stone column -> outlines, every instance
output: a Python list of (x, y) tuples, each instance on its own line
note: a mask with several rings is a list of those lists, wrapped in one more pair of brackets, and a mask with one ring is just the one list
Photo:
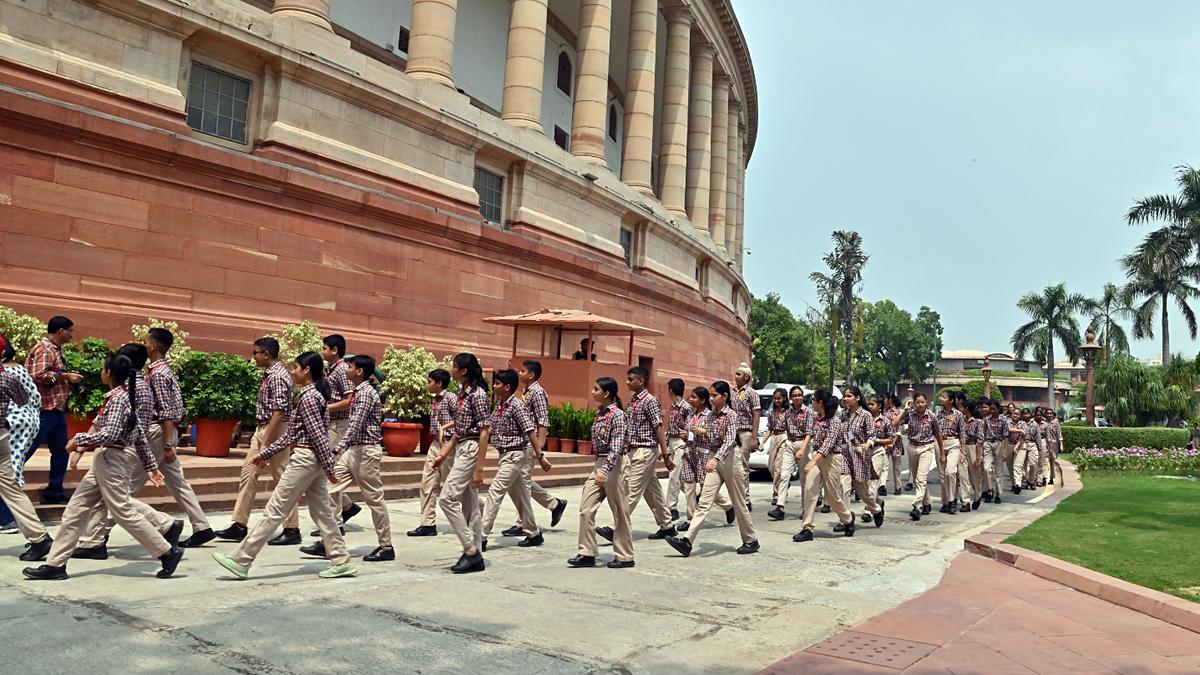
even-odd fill
[(622, 165), (622, 181), (644, 194), (653, 196), (651, 173), (654, 128), (656, 43), (658, 0), (632, 0), (626, 90), (624, 159)]
[(737, 243), (738, 211), (741, 201), (740, 196), (737, 191), (738, 179), (738, 156), (740, 156), (738, 131), (740, 120), (740, 106), (737, 100), (730, 95), (729, 105), (727, 147), (728, 158), (726, 176), (726, 191), (727, 195), (725, 227), (726, 233), (725, 247), (733, 259), (738, 260), (735, 248)]
[(667, 22), (667, 33), (663, 97), (660, 160), (662, 175), (660, 186), (660, 200), (666, 209), (678, 215), (686, 217), (685, 196), (687, 181), (688, 120), (691, 34), (692, 16), (687, 7), (675, 7), (664, 11)]
[(709, 222), (711, 166), (713, 70), (715, 51), (711, 44), (701, 43), (693, 46), (692, 56), (689, 107), (686, 204), (688, 216), (695, 230), (709, 234)]
[(275, 19), (297, 19), (309, 22), (332, 32), (332, 27), (329, 19), (330, 13), (330, 0), (274, 0), (271, 16)]
[(453, 88), (452, 67), (455, 35), (457, 0), (412, 0), (412, 16), (406, 73), (413, 78), (430, 80)]
[(745, 199), (745, 171), (746, 167), (745, 150), (745, 139), (746, 127), (739, 125), (737, 135), (737, 164), (736, 168), (737, 178), (738, 209), (736, 217), (736, 245), (737, 249), (735, 257), (738, 270), (741, 271), (744, 259)]
[(607, 120), (609, 59), (611, 15), (611, 0), (582, 0), (580, 10), (580, 31), (577, 48), (578, 74), (573, 113), (571, 151), (573, 155), (588, 162), (606, 166), (605, 145)]
[(512, 0), (506, 59), (502, 109), (502, 119), (515, 126), (541, 129), (540, 115), (542, 103), (542, 90), (544, 74), (544, 59), (546, 38), (547, 0)]
[(709, 230), (718, 247), (725, 249), (732, 248), (732, 237), (726, 242), (727, 228), (727, 217), (726, 210), (728, 202), (727, 183), (728, 161), (728, 137), (730, 81), (726, 74), (718, 73), (714, 79), (712, 105), (713, 110), (712, 119)]

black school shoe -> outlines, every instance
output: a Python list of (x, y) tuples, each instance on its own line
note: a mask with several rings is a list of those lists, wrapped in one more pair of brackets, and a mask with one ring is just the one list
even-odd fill
[[(316, 529), (309, 533), (311, 537), (320, 537), (321, 533), (320, 529)], [(344, 526), (339, 526), (339, 530), (340, 534), (345, 535), (345, 530)]]
[(215, 532), (217, 538), (227, 541), (242, 542), (249, 532), (246, 526), (240, 523), (232, 522), (226, 529)]
[(211, 541), (216, 537), (216, 533), (210, 528), (202, 530), (194, 531), (190, 537), (179, 544), (180, 548), (195, 548), (205, 544)]
[(931, 514), (932, 510), (931, 504), (924, 504), (921, 508), (921, 515), (927, 515)]
[(306, 555), (317, 557), (326, 558), (327, 554), (323, 541), (318, 541), (313, 544), (300, 547), (300, 552)]
[(736, 551), (737, 554), (751, 554), (759, 552), (760, 546), (758, 541), (754, 540), (739, 547)]
[(271, 539), (267, 543), (272, 546), (291, 545), (298, 545), (302, 543), (302, 537), (299, 528), (284, 528), (281, 534)]
[(845, 530), (845, 524), (838, 522), (833, 526), (832, 531), (836, 533), (843, 533)]
[(568, 566), (574, 568), (595, 567), (596, 561), (594, 556), (576, 555), (567, 561)]
[(851, 522), (845, 525), (843, 533), (845, 537), (852, 537), (856, 530), (856, 523), (852, 520)]
[(820, 509), (820, 513), (827, 514), (831, 512), (831, 508), (830, 506), (826, 504), (827, 505), (822, 505)]
[(395, 560), (395, 553), (393, 547), (378, 547), (364, 557), (363, 560), (367, 562), (391, 561)]
[(689, 529), (690, 525), (689, 521), (684, 521), (679, 524), (676, 528), (678, 532), (685, 532)]
[(450, 568), (451, 572), (457, 574), (480, 572), (485, 570), (485, 562), (481, 552), (477, 552), (474, 554), (464, 554), (455, 565)]
[(971, 504), (971, 506), (973, 510), (977, 510), (979, 509), (982, 502), (982, 499), (978, 498)]
[(872, 515), (868, 512), (864, 512), (860, 517), (861, 521), (865, 523), (872, 521)]
[(793, 536), (793, 542), (807, 542), (813, 540), (813, 535), (811, 531), (803, 528), (800, 532)]
[(596, 527), (595, 530), (596, 534), (600, 536), (605, 539), (611, 543), (614, 537), (614, 533), (613, 528), (609, 527)]
[(23, 569), (22, 573), (27, 579), (34, 580), (64, 580), (68, 578), (66, 566), (53, 566), (44, 564), (37, 567), (28, 567)]
[(888, 495), (888, 491), (886, 486), (880, 486), (877, 492), (877, 496), (886, 496)]
[(677, 534), (677, 529), (674, 525), (670, 525), (660, 529), (656, 532), (648, 536), (648, 539), (655, 540), (665, 539)]
[(544, 540), (543, 535), (540, 531), (538, 534), (532, 537), (527, 537), (516, 544), (520, 547), (534, 547), (544, 545)]
[(884, 521), (885, 506), (882, 500), (879, 504), (880, 509), (879, 512), (873, 515), (872, 519), (874, 523), (877, 528), (881, 527)]
[(53, 540), (48, 535), (43, 540), (38, 542), (28, 543), (24, 546), (27, 550), (19, 555), (19, 561), (38, 562), (45, 560), (52, 547)]
[(362, 512), (362, 507), (355, 503), (352, 503), (351, 507), (341, 512), (343, 524), (347, 523), (350, 519)]
[(560, 498), (556, 506), (551, 512), (552, 517), (551, 522), (551, 527), (555, 527), (560, 521), (568, 505), (568, 501)]
[(179, 542), (184, 526), (184, 521), (176, 519), (172, 524), (168, 530), (162, 535), (171, 546), (174, 549), (179, 547)]
[(412, 537), (437, 536), (437, 529), (435, 525), (421, 525), (414, 529), (407, 532), (407, 536)]
[(736, 516), (736, 512), (734, 508), (731, 508), (725, 512), (726, 521), (727, 525), (731, 525), (735, 522)]
[(70, 558), (77, 559), (106, 560), (108, 556), (105, 543), (94, 547), (77, 547), (72, 554)]
[(523, 528), (519, 525), (515, 525), (511, 527), (506, 529), (501, 532), (501, 536), (506, 537), (520, 536), (524, 534)]
[(671, 536), (667, 536), (666, 541), (667, 543), (684, 557), (689, 557), (692, 550), (692, 545), (690, 541), (685, 538)]
[(627, 561), (620, 561), (615, 559), (606, 563), (606, 567), (611, 569), (630, 568), (635, 567), (635, 562), (631, 560)]
[(162, 567), (156, 574), (156, 578), (163, 579), (170, 578), (176, 570), (179, 563), (182, 559), (184, 554), (182, 549), (174, 546), (170, 551), (159, 557)]
[(767, 513), (769, 519), (777, 521), (784, 520), (785, 516), (785, 512), (777, 506)]
[(916, 521), (920, 521), (922, 514), (918, 508), (914, 507), (910, 512), (909, 516), (911, 520)]

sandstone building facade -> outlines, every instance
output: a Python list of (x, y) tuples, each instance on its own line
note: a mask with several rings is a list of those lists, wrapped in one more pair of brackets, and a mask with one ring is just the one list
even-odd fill
[[(385, 344), (420, 344), (442, 353), (474, 348), (489, 367), (500, 367), (513, 349), (511, 330), (481, 322), (483, 317), (553, 308), (581, 309), (661, 330), (666, 336), (636, 341), (635, 360), (652, 366), (655, 379), (724, 377), (749, 354), (748, 292), (742, 277), (744, 175), (758, 127), (756, 88), (749, 52), (727, 0), (0, 0), (0, 303), (43, 316), (60, 311), (74, 317), (80, 334), (125, 339), (130, 324), (150, 316), (180, 321), (197, 347), (245, 353), (248, 340), (304, 318), (348, 337), (354, 350), (378, 350)], [(624, 360), (625, 344), (600, 342), (601, 359)]]

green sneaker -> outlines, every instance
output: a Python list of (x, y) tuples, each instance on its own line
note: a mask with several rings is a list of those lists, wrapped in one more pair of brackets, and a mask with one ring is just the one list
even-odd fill
[(217, 552), (212, 554), (213, 559), (232, 574), (240, 579), (247, 579), (250, 566), (241, 564), (235, 561), (229, 554)]
[(324, 578), (335, 578), (356, 576), (358, 570), (352, 563), (344, 563), (342, 564), (335, 564), (319, 573), (319, 577)]

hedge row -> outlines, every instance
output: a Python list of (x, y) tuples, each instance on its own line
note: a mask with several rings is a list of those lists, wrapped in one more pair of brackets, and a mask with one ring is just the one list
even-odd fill
[(1063, 426), (1064, 447), (1068, 453), (1080, 448), (1120, 448), (1135, 447), (1161, 449), (1185, 448), (1190, 440), (1190, 430), (1164, 427), (1111, 427), (1105, 428), (1070, 426)]

